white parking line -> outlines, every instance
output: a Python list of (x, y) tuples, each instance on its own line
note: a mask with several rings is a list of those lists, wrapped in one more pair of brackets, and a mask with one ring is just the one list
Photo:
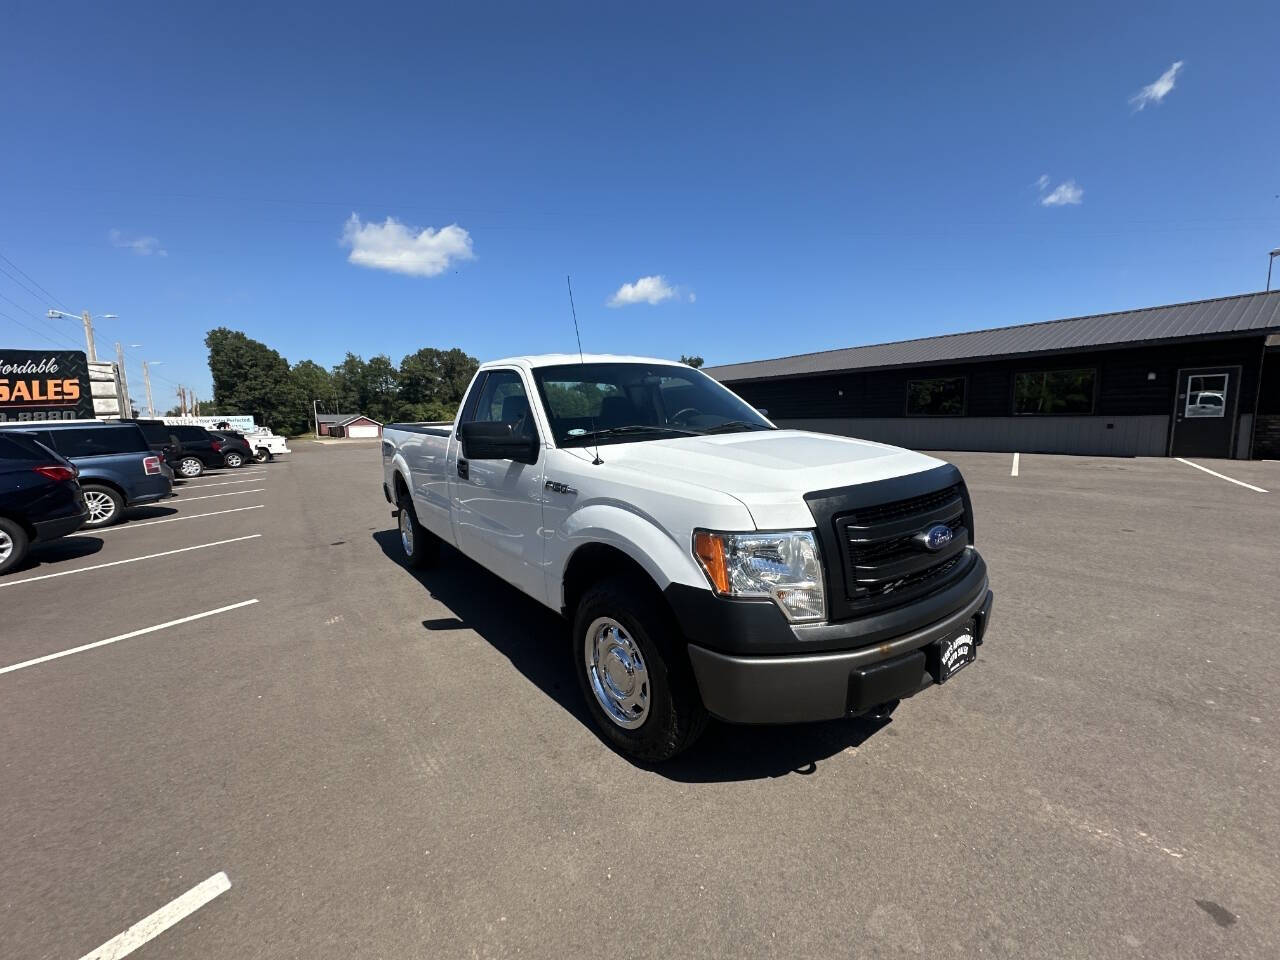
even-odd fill
[(165, 551), (143, 556), (64, 571), (46, 574), (14, 581), (0, 582), (0, 589), (28, 583), (87, 572), (201, 549), (259, 538), (263, 534), (250, 535)]
[(0, 669), (0, 675), (12, 672), (124, 640), (140, 636), (255, 604), (259, 601), (255, 598), (134, 631), (7, 666)]
[(1013, 455), (1011, 471), (1011, 476), (1015, 477), (1019, 477), (1020, 459), (1020, 453), (1016, 452)]
[(80, 960), (120, 960), (231, 888), (226, 872), (219, 872), (132, 926), (125, 931), (84, 956)]
[[(235, 472), (234, 476), (245, 477), (262, 477), (267, 475), (267, 471), (263, 470), (250, 471), (248, 470), (241, 470)], [(221, 474), (209, 474), (207, 479), (214, 479), (218, 477), (227, 476), (228, 474), (223, 473)], [(191, 478), (188, 482), (199, 482), (206, 477)]]
[(208, 495), (193, 497), (180, 497), (180, 502), (190, 502), (198, 500), (209, 499), (228, 496), (239, 495), (255, 492), (263, 492), (266, 488), (253, 488), (242, 491), (226, 492)]
[(1230, 477), (1185, 459), (1178, 457), (1174, 457), (1178, 461), (1214, 476), (1232, 483), (1260, 493), (1268, 493), (1268, 491), (1262, 488)]
[(252, 506), (222, 510), (199, 514), (195, 514), (126, 524), (120, 526), (93, 531), (95, 535), (111, 532), (115, 532), (181, 521), (215, 516), (252, 510), (262, 509), (266, 506), (261, 504)]
[[(212, 483), (202, 483), (192, 489), (215, 486), (257, 482), (266, 482), (260, 478), (251, 479), (230, 481), (224, 481)], [(189, 484), (193, 481), (187, 481)]]

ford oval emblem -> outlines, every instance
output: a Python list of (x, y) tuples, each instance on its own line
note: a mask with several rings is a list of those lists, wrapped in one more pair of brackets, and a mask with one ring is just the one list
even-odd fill
[(923, 544), (929, 551), (936, 551), (940, 550), (949, 544), (953, 538), (953, 533), (950, 527), (944, 524), (936, 524), (923, 533)]

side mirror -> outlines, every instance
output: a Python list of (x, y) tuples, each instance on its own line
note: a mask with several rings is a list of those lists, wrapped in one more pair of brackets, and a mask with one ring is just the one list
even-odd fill
[(538, 438), (512, 434), (511, 424), (499, 421), (473, 421), (460, 425), (458, 433), (461, 441), (463, 458), (470, 460), (510, 460), (531, 464), (537, 462)]

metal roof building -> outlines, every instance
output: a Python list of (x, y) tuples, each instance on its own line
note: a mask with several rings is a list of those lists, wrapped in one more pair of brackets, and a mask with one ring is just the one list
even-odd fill
[(775, 421), (926, 449), (976, 449), (1138, 455), (1256, 456), (1280, 450), (1280, 346), (1280, 291), (1243, 295), (857, 347), (706, 368), (707, 372), (770, 413)]

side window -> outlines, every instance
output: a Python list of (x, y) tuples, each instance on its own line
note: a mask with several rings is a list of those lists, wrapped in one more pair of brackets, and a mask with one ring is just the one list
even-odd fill
[(519, 374), (510, 370), (496, 370), (489, 373), (481, 389), (478, 401), (470, 416), (470, 420), (508, 423), (514, 435), (535, 436), (536, 432), (526, 390)]
[(36, 441), (33, 437), (15, 433), (0, 433), (0, 460), (9, 460), (31, 462), (43, 462), (49, 460), (49, 455)]
[(120, 427), (106, 427), (104, 428), (77, 428), (58, 431), (57, 441), (59, 452), (68, 457), (82, 457), (137, 452), (145, 452), (149, 450), (146, 440), (139, 430)]

